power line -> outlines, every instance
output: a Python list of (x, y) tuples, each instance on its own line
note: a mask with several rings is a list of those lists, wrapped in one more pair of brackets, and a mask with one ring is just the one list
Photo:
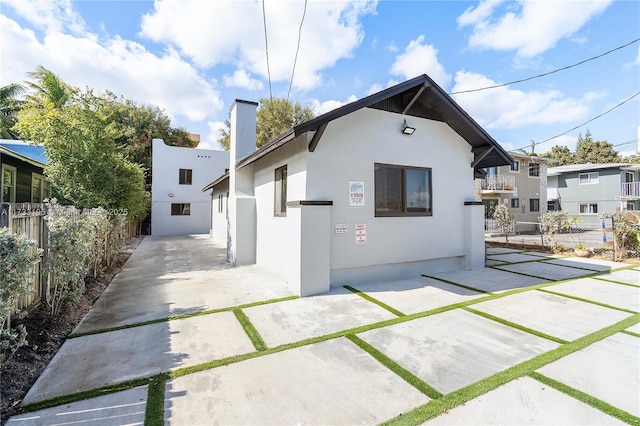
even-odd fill
[(600, 58), (616, 51), (622, 49), (640, 41), (640, 37), (624, 45), (615, 48), (601, 54), (564, 67), (559, 68), (552, 71), (540, 74), (523, 79), (511, 81), (511, 82), (500, 84), (479, 88), (454, 92), (450, 92), (449, 95), (461, 94), (466, 93), (476, 92), (485, 90), (497, 88), (528, 81), (538, 78), (546, 76), (581, 65), (587, 62)]
[(268, 47), (267, 26), (266, 21), (265, 4), (265, 0), (262, 0), (263, 23), (264, 28), (265, 42), (265, 47), (266, 57), (268, 76), (270, 96), (271, 103), (273, 101), (272, 92), (272, 84), (271, 80), (269, 60)]
[(305, 17), (306, 13), (307, 5), (307, 0), (305, 0), (304, 5), (304, 7), (302, 17), (299, 28), (297, 45), (296, 50), (292, 71), (290, 83), (287, 95), (287, 102), (289, 99), (290, 93), (294, 76), (299, 50), (301, 38), (301, 32)]
[(608, 110), (564, 132), (554, 136), (538, 142), (534, 142), (523, 147), (516, 149), (517, 150), (523, 149), (529, 147), (529, 146), (534, 147), (541, 144), (549, 141), (558, 137), (562, 136), (587, 124), (609, 113), (615, 109), (623, 105), (639, 95), (640, 95), (640, 92), (637, 92), (631, 96)]

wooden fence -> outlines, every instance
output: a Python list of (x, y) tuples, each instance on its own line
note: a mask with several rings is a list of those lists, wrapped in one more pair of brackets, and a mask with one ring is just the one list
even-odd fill
[[(36, 241), (37, 247), (31, 248), (33, 255), (41, 248), (43, 253), (33, 265), (29, 274), (30, 282), (27, 294), (18, 301), (16, 308), (23, 310), (33, 307), (48, 298), (50, 288), (47, 275), (44, 273), (42, 265), (46, 262), (46, 257), (48, 253), (48, 231), (46, 219), (46, 204), (15, 203), (13, 204), (0, 204), (0, 228), (9, 228), (13, 233), (26, 235), (30, 239)], [(129, 239), (139, 234), (139, 224), (128, 224), (125, 231)]]

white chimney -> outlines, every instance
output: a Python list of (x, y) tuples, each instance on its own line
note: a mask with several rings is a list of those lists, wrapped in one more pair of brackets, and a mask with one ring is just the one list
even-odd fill
[(236, 99), (231, 107), (230, 122), (231, 126), (230, 133), (230, 169), (234, 168), (236, 163), (245, 158), (256, 150), (256, 110), (259, 103)]

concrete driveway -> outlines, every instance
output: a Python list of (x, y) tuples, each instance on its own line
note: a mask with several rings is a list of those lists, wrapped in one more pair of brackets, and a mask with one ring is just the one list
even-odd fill
[(379, 282), (336, 288), (324, 295), (302, 298), (293, 296), (282, 281), (258, 267), (229, 267), (224, 261), (225, 249), (214, 245), (206, 236), (145, 238), (124, 267), (57, 354), (23, 401), (23, 413), (10, 419), (8, 425), (93, 423), (102, 425), (147, 424), (197, 425), (204, 424), (272, 425), (291, 424), (640, 424), (640, 267), (593, 259), (559, 258), (547, 254), (504, 249), (490, 249), (486, 270), (432, 274), (394, 282)]

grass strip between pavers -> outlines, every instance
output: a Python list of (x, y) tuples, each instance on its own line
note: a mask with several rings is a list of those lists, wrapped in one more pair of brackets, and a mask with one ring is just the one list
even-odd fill
[(238, 320), (257, 351), (263, 351), (267, 349), (267, 346), (262, 338), (259, 333), (246, 315), (241, 309), (236, 309), (232, 311)]
[(636, 314), (610, 326), (575, 340), (497, 373), (489, 377), (433, 400), (406, 413), (382, 423), (382, 425), (409, 425), (420, 424), (492, 390), (517, 378), (528, 375), (540, 368), (563, 357), (582, 349), (594, 343), (621, 331), (640, 322), (640, 314)]
[(149, 384), (145, 415), (145, 420), (144, 422), (145, 426), (159, 426), (164, 425), (164, 410), (165, 394), (166, 376), (157, 377)]
[(288, 296), (286, 297), (278, 298), (244, 304), (235, 306), (202, 311), (171, 316), (119, 326), (94, 330), (86, 332), (70, 334), (69, 338), (74, 338), (120, 330), (175, 320), (177, 320), (218, 313), (232, 311), (239, 309), (243, 309), (251, 307), (291, 300), (301, 298), (298, 296)]
[(386, 367), (429, 398), (434, 399), (441, 397), (442, 393), (433, 388), (422, 380), (367, 342), (353, 334), (349, 334), (345, 337), (365, 351)]
[(568, 294), (553, 291), (545, 289), (535, 289), (538, 291), (550, 294), (575, 300), (592, 304), (611, 309), (633, 314), (639, 313), (638, 311), (634, 311), (629, 309), (617, 307), (616, 306), (603, 303), (589, 299), (584, 298)]
[(640, 288), (640, 285), (626, 282), (616, 280), (607, 278), (599, 277), (593, 277), (596, 279), (607, 282), (623, 285), (632, 287), (636, 288)]
[(634, 331), (624, 330), (623, 333), (636, 337), (640, 338), (640, 334), (638, 333), (632, 332)]
[(634, 425), (640, 425), (640, 418), (599, 399), (551, 378), (537, 372), (533, 372), (528, 375), (534, 379), (554, 389), (564, 393), (603, 412), (624, 422)]
[[(601, 271), (596, 271), (590, 270), (591, 273), (588, 274), (565, 278), (560, 280), (557, 280), (553, 278), (544, 277), (536, 275), (526, 273), (518, 271), (514, 271), (506, 269), (500, 267), (506, 265), (497, 265), (495, 266), (489, 266), (487, 267), (506, 272), (508, 272), (520, 275), (534, 278), (547, 280), (554, 281), (559, 281), (580, 279), (583, 278), (591, 277), (604, 273)], [(563, 265), (555, 265), (551, 264), (551, 265), (561, 267), (568, 267)], [(572, 269), (578, 269), (577, 267)]]
[(463, 309), (469, 312), (493, 321), (519, 330), (548, 340), (553, 341), (560, 344), (565, 344), (569, 342), (562, 339), (521, 325), (504, 319), (481, 311), (467, 307)]
[(495, 294), (488, 291), (476, 288), (462, 284), (442, 278), (425, 274), (421, 274), (421, 276), (439, 281), (456, 286), (462, 288), (476, 292), (490, 295)]
[(344, 288), (373, 303), (400, 317), (405, 316), (404, 313), (382, 302), (355, 288), (345, 284)]

